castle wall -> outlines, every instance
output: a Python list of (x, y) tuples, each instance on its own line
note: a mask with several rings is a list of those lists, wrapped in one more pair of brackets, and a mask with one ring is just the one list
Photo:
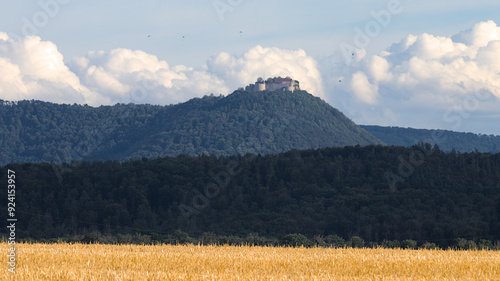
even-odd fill
[(294, 88), (292, 84), (292, 81), (282, 81), (284, 82), (280, 82), (269, 84), (266, 86), (267, 90), (272, 91), (280, 91), (284, 89), (288, 91), (292, 91), (293, 93)]

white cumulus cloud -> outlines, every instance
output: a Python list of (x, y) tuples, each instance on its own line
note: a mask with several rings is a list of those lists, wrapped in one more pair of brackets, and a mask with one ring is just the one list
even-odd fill
[(322, 82), (322, 78), (316, 60), (307, 55), (305, 51), (300, 49), (295, 51), (276, 48), (265, 48), (260, 46), (256, 46), (240, 56), (223, 53), (213, 57), (208, 60), (208, 71), (216, 75), (225, 81), (228, 86), (233, 89), (250, 84), (255, 82), (257, 77), (265, 78), (280, 76), (284, 77), (289, 76), (299, 81), (301, 89), (305, 90), (314, 95), (325, 98)]
[(354, 93), (358, 99), (368, 104), (375, 104), (377, 99), (378, 91), (378, 86), (374, 85), (369, 82), (367, 76), (362, 72), (357, 72), (352, 76), (351, 86)]
[(108, 52), (102, 51), (91, 51), (81, 57), (73, 58), (67, 67), (62, 56), (53, 42), (42, 41), (40, 37), (30, 36), (17, 41), (9, 38), (7, 34), (0, 32), (0, 98), (7, 100), (36, 99), (60, 103), (76, 103), (96, 106), (105, 104), (126, 103), (147, 103), (163, 105), (182, 102), (194, 97), (200, 97), (211, 93), (227, 95), (238, 88), (255, 82), (258, 77), (290, 76), (300, 81), (302, 89), (306, 90), (313, 94), (324, 98), (320, 73), (317, 68), (317, 62), (301, 50), (292, 51), (275, 48), (254, 47), (241, 55), (233, 55), (223, 52), (208, 58), (207, 64), (199, 67), (190, 67), (182, 65), (171, 66), (154, 55), (139, 50), (115, 49)]
[(130, 102), (139, 103), (166, 104), (182, 102), (194, 97), (198, 97), (211, 93), (221, 93), (226, 94), (228, 90), (220, 79), (208, 73), (202, 68), (196, 69), (180, 65), (172, 67), (165, 61), (160, 60), (155, 56), (138, 50), (120, 49), (115, 49), (108, 52), (101, 51), (95, 52), (90, 52), (84, 57), (73, 58), (72, 68), (86, 86), (95, 94), (106, 97), (106, 103), (126, 103)]
[[(470, 29), (449, 37), (437, 36), (431, 34), (409, 35), (391, 46), (379, 55), (365, 57), (348, 65), (337, 64), (330, 73), (323, 73), (330, 86), (327, 93), (329, 99), (360, 123), (369, 124), (378, 123), (387, 125), (392, 124), (404, 124), (417, 127), (441, 127), (447, 125), (442, 115), (445, 110), (462, 108), (461, 117), (464, 121), (475, 113), (486, 114), (494, 109), (494, 104), (499, 105), (500, 91), (500, 27), (493, 21), (479, 22)], [(464, 107), (464, 103), (470, 102), (472, 98), (477, 105), (471, 110)], [(481, 89), (489, 92), (491, 97), (487, 99), (482, 95), (477, 94)], [(335, 83), (340, 77), (344, 82)]]
[(8, 100), (36, 99), (57, 102), (73, 103), (74, 102), (83, 103), (92, 100), (93, 94), (85, 87), (81, 85), (77, 76), (64, 64), (62, 54), (58, 52), (56, 45), (50, 42), (41, 41), (40, 37), (32, 36), (25, 37), (21, 40), (10, 39), (6, 33), (0, 33), (0, 98)]

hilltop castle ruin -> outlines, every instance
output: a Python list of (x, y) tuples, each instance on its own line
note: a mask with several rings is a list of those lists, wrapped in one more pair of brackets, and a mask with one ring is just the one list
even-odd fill
[(275, 78), (268, 78), (265, 82), (262, 78), (258, 78), (256, 83), (248, 85), (245, 89), (247, 91), (288, 91), (293, 92), (296, 90), (300, 90), (299, 81), (293, 79), (289, 77), (283, 78), (279, 77)]

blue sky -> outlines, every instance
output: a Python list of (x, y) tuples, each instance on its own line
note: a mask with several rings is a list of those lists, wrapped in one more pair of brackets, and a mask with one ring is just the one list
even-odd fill
[[(339, 42), (350, 42), (355, 34), (353, 27), (362, 27), (373, 18), (369, 12), (385, 9), (390, 1), (329, 1), (261, 1), (257, 0), (185, 1), (111, 1), (41, 0), (40, 3), (57, 3), (61, 10), (43, 27), (36, 34), (44, 40), (54, 42), (65, 57), (83, 56), (88, 50), (109, 50), (115, 48), (139, 49), (155, 55), (173, 64), (200, 65), (210, 56), (222, 51), (240, 53), (257, 45), (290, 49), (304, 48), (310, 56), (325, 56), (339, 50)], [(369, 48), (375, 54), (409, 34), (431, 33), (435, 35), (451, 35), (468, 28), (477, 22), (491, 20), (500, 23), (499, 1), (438, 1), (418, 1), (400, 0), (403, 11), (398, 15), (394, 15), (391, 24), (372, 41)], [(24, 17), (34, 24), (33, 16), (44, 8), (35, 1), (9, 1), (3, 3), (0, 21), (1, 31), (23, 35)], [(234, 9), (223, 11), (221, 19), (215, 7)], [(153, 35), (148, 41), (147, 35)]]
[[(0, 79), (0, 98), (8, 100), (38, 99), (64, 103), (87, 103), (95, 106), (120, 102), (167, 104), (181, 102), (193, 97), (211, 93), (227, 95), (238, 87), (254, 81), (259, 76), (292, 75), (301, 81), (304, 88), (338, 108), (357, 123), (449, 129), (489, 134), (500, 134), (498, 105), (500, 94), (496, 80), (499, 72), (492, 63), (496, 53), (497, 29), (500, 22), (500, 2), (496, 1), (308, 1), (217, 0), (171, 1), (111, 1), (42, 0), (38, 1), (4, 1), (0, 14), (0, 30), (3, 41), (0, 50), (0, 66), (9, 78)], [(357, 30), (362, 30), (368, 41), (361, 45), (356, 43)], [(457, 38), (469, 31), (474, 40), (459, 42)], [(488, 97), (476, 94), (483, 87), (492, 94)], [(377, 21), (377, 15), (391, 15)], [(403, 39), (410, 43), (407, 47), (400, 43)]]

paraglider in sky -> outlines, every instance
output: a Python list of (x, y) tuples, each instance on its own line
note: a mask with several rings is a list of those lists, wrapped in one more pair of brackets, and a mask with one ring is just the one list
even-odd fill
[(241, 31), (240, 31), (240, 35), (241, 37), (243, 32)]
[(343, 82), (341, 81), (343, 80), (339, 80), (339, 83)]

